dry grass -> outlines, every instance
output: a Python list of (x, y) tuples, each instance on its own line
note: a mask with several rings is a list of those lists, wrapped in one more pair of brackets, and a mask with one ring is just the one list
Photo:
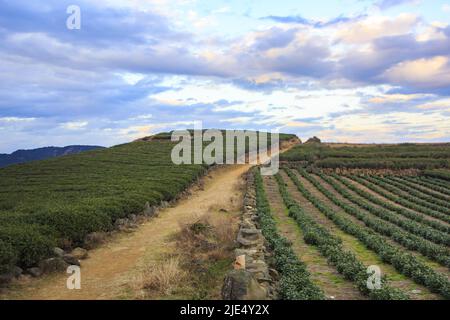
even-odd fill
[(182, 269), (179, 257), (170, 257), (170, 258), (161, 262), (148, 266), (146, 270), (143, 271), (142, 276), (140, 280), (142, 289), (150, 291), (155, 294), (167, 296), (173, 294), (187, 278), (187, 272)]
[(230, 250), (234, 247), (238, 223), (236, 218), (229, 214), (217, 213), (213, 213), (201, 218), (196, 222), (192, 224), (186, 224), (181, 226), (178, 242), (183, 252), (189, 252), (191, 256), (199, 258), (201, 255), (203, 259), (210, 259), (217, 260), (227, 258), (230, 256)]

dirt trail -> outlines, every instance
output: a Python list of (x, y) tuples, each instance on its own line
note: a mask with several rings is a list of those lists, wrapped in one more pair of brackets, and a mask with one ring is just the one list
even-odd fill
[(240, 177), (252, 166), (248, 165), (233, 165), (219, 168), (210, 172), (209, 177), (205, 177), (205, 183), (202, 189), (193, 190), (192, 195), (180, 201), (174, 206), (160, 211), (159, 216), (141, 225), (132, 233), (119, 235), (111, 241), (94, 250), (90, 251), (90, 257), (82, 262), (80, 290), (67, 290), (66, 281), (69, 275), (59, 274), (31, 281), (27, 284), (23, 284), (3, 298), (12, 299), (119, 299), (134, 298), (136, 293), (130, 285), (145, 265), (154, 261), (158, 261), (164, 253), (169, 253), (174, 250), (175, 242), (173, 235), (180, 230), (181, 223), (195, 222), (198, 218), (208, 213), (224, 209), (228, 211), (236, 211), (240, 210), (242, 194), (239, 189)]

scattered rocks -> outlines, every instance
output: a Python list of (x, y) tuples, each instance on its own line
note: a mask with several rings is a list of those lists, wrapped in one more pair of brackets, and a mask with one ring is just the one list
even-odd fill
[(4, 286), (9, 284), (15, 277), (13, 273), (11, 272), (7, 272), (9, 273), (0, 274), (0, 286)]
[(68, 265), (63, 258), (50, 258), (45, 260), (44, 260), (39, 263), (39, 267), (42, 271), (44, 273), (50, 273), (64, 271), (67, 269)]
[(53, 254), (57, 257), (63, 257), (65, 253), (66, 252), (62, 249), (58, 247), (54, 247), (56, 248), (53, 248)]
[(33, 268), (28, 268), (26, 271), (27, 273), (33, 277), (40, 277), (43, 273), (43, 271), (38, 267), (31, 267)]
[(88, 258), (88, 251), (85, 249), (78, 247), (71, 252), (71, 254), (72, 256), (79, 260), (83, 260), (87, 258)]
[(150, 207), (150, 204), (147, 202), (146, 202), (144, 207), (144, 211), (142, 212), (145, 216), (150, 217), (154, 216), (156, 212), (157, 209), (154, 207)]
[(100, 232), (94, 232), (87, 235), (84, 240), (84, 244), (83, 246), (87, 249), (92, 249), (105, 242), (107, 236), (106, 233)]
[(22, 274), (23, 273), (23, 269), (17, 266), (15, 266), (12, 271), (13, 274), (15, 278), (19, 278)]
[(80, 266), (80, 261), (75, 257), (71, 254), (65, 254), (63, 257), (63, 259), (67, 264), (72, 265)]

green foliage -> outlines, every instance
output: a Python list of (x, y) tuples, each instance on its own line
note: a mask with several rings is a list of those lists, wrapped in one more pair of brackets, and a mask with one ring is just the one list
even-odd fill
[(426, 170), (425, 172), (424, 170), (424, 175), (428, 177), (436, 178), (447, 181), (450, 181), (450, 170)]
[(288, 174), (299, 190), (311, 203), (337, 226), (343, 231), (359, 239), (365, 246), (378, 254), (382, 260), (394, 266), (397, 271), (409, 277), (419, 284), (426, 286), (432, 291), (440, 294), (448, 300), (450, 297), (450, 282), (446, 276), (435, 271), (415, 257), (388, 243), (384, 238), (372, 231), (355, 223), (351, 220), (339, 214), (324, 204), (309, 191), (304, 186), (296, 176), (289, 169), (285, 169)]
[(398, 216), (384, 209), (380, 209), (370, 204), (359, 196), (354, 196), (333, 180), (324, 175), (320, 176), (328, 183), (341, 195), (355, 204), (381, 219), (376, 218), (359, 210), (358, 207), (352, 206), (341, 200), (323, 186), (315, 179), (303, 170), (298, 171), (322, 193), (335, 204), (340, 207), (346, 212), (364, 223), (368, 227), (376, 232), (391, 238), (396, 242), (411, 250), (415, 250), (445, 266), (450, 267), (450, 253), (447, 247), (442, 246), (423, 239), (429, 238), (439, 244), (446, 244), (450, 243), (450, 237), (446, 234), (421, 225), (415, 222), (399, 218)]
[(426, 195), (426, 200), (435, 202), (436, 198), (443, 207), (450, 208), (450, 196), (445, 195), (446, 190), (443, 190), (443, 192), (434, 192), (443, 189), (438, 186), (433, 185), (430, 187), (426, 187), (420, 180), (416, 181), (408, 179), (408, 177), (400, 176), (389, 176), (386, 178), (394, 180), (399, 183), (412, 189), (412, 190), (419, 191), (422, 195)]
[[(386, 279), (382, 279), (382, 288), (377, 290), (369, 290), (367, 287), (367, 267), (357, 259), (353, 253), (344, 249), (340, 238), (333, 235), (326, 229), (312, 219), (291, 197), (281, 176), (278, 174), (276, 177), (282, 197), (289, 210), (289, 214), (297, 223), (302, 230), (305, 242), (318, 247), (319, 251), (325, 256), (330, 264), (336, 267), (337, 271), (356, 284), (361, 293), (377, 300), (403, 300), (409, 298), (401, 290), (392, 288), (387, 284)], [(288, 169), (287, 171), (288, 175), (294, 175)]]
[(11, 244), (2, 240), (0, 240), (0, 274), (6, 273), (6, 272), (10, 271), (15, 264), (16, 264), (17, 260), (16, 252)]
[(443, 182), (440, 184), (435, 180), (429, 180), (421, 176), (419, 177), (411, 176), (409, 177), (403, 177), (403, 181), (408, 181), (432, 190), (438, 192), (447, 196), (450, 196), (450, 183)]
[(421, 200), (420, 204), (427, 207), (437, 211), (440, 211), (445, 213), (450, 214), (450, 203), (448, 199), (441, 199), (440, 195), (432, 194), (430, 196), (430, 192), (426, 190), (417, 190), (415, 186), (411, 187), (406, 181), (400, 181), (396, 178), (391, 176), (387, 176), (389, 177), (380, 178), (382, 181), (392, 185), (402, 191)]
[[(75, 244), (79, 244), (87, 234), (96, 231), (111, 231), (115, 219), (127, 217), (130, 213), (141, 213), (147, 201), (151, 206), (172, 199), (200, 176), (207, 168), (202, 165), (174, 165), (170, 157), (174, 142), (157, 140), (148, 142), (139, 141), (110, 148), (42, 161), (11, 166), (0, 170), (0, 239), (12, 246), (18, 265), (29, 266), (50, 255), (52, 247), (65, 240), (71, 241)], [(5, 255), (0, 260), (7, 260)]]
[(8, 260), (11, 264), (13, 261), (24, 267), (29, 267), (34, 265), (43, 257), (50, 255), (52, 249), (56, 244), (54, 235), (49, 228), (36, 225), (26, 224), (9, 224), (0, 226), (0, 241), (6, 244), (6, 250), (1, 252), (0, 260), (7, 263), (1, 267), (4, 268), (8, 266)]
[[(170, 141), (171, 133), (162, 133), (150, 138), (105, 149), (96, 150), (62, 157), (16, 165), (0, 169), (0, 240), (6, 243), (5, 249), (0, 251), (0, 268), (7, 267), (13, 260), (21, 266), (29, 266), (50, 255), (53, 246), (71, 243), (75, 245), (81, 244), (86, 235), (95, 231), (108, 231), (112, 229), (116, 220), (134, 214), (141, 214), (147, 201), (151, 206), (172, 200), (203, 174), (207, 170), (207, 165), (174, 165), (171, 159), (172, 148), (178, 143)], [(295, 135), (280, 134), (280, 141), (292, 139)], [(248, 139), (244, 145), (249, 150)]]
[(295, 147), (280, 156), (280, 161), (306, 161), (311, 165), (321, 168), (355, 168), (378, 169), (406, 169), (410, 168), (423, 169), (446, 168), (450, 168), (450, 144), (432, 145), (425, 145), (405, 144), (389, 146), (381, 145), (353, 146), (349, 147), (337, 146), (333, 147), (325, 144), (304, 144)]
[(410, 209), (441, 220), (450, 223), (450, 216), (446, 214), (432, 209), (429, 203), (425, 203), (422, 200), (410, 195), (403, 192), (399, 189), (393, 186), (379, 178), (372, 176), (362, 176), (358, 177), (356, 176), (352, 176), (352, 179), (362, 184), (373, 191), (392, 201)]
[(274, 254), (274, 261), (275, 267), (280, 274), (280, 294), (282, 299), (289, 300), (323, 300), (325, 297), (321, 289), (312, 283), (310, 279), (310, 275), (305, 266), (297, 257), (292, 249), (291, 245), (287, 239), (279, 235), (275, 221), (272, 216), (269, 203), (266, 196), (260, 171), (254, 170), (258, 214), (263, 235), (269, 244)]

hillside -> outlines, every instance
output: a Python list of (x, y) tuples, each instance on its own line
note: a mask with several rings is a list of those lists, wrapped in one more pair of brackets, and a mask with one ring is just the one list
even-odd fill
[[(136, 214), (142, 213), (146, 204), (151, 207), (166, 201), (172, 200), (203, 174), (207, 170), (207, 165), (176, 165), (172, 163), (171, 152), (176, 143), (170, 141), (168, 135), (162, 139), (151, 139), (147, 141), (138, 141), (109, 148), (84, 152), (79, 154), (27, 163), (0, 169), (0, 265), (2, 270), (9, 269), (14, 265), (25, 268), (35, 265), (43, 258), (51, 256), (53, 247), (71, 248), (82, 244), (88, 234), (97, 231), (109, 231), (115, 229), (117, 220)], [(281, 139), (292, 139), (294, 135), (284, 135)]]
[(46, 147), (34, 149), (26, 150), (18, 150), (10, 154), (0, 154), (0, 168), (3, 167), (14, 164), (24, 163), (32, 161), (40, 160), (67, 155), (98, 149), (104, 147), (96, 146), (70, 145), (72, 146), (60, 147)]

